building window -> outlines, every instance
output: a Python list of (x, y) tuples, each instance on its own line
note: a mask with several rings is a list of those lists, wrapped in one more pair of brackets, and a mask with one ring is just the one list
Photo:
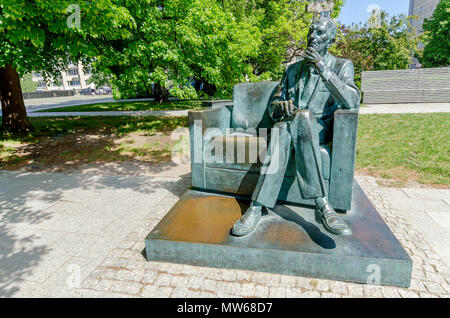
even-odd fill
[(46, 88), (47, 86), (46, 82), (44, 81), (39, 81), (38, 84), (38, 88)]
[(78, 80), (72, 80), (74, 81), (69, 81), (68, 84), (70, 86), (80, 86), (80, 81)]
[(68, 71), (69, 75), (79, 75), (79, 73), (78, 69), (69, 69)]

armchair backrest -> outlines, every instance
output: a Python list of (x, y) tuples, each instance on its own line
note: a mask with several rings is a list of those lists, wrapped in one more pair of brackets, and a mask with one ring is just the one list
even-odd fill
[(233, 93), (233, 99), (234, 105), (232, 111), (232, 120), (231, 124), (232, 128), (240, 128), (244, 129), (253, 128), (272, 128), (273, 124), (274, 124), (268, 113), (268, 107), (269, 103), (276, 91), (277, 86), (280, 82), (270, 81), (265, 81), (263, 82), (243, 83), (235, 85)]

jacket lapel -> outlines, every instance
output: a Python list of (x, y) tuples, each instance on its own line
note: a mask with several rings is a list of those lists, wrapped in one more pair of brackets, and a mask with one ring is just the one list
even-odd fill
[[(308, 105), (313, 102), (314, 99), (321, 90), (322, 92), (325, 88), (325, 86), (319, 74), (319, 76), (317, 76), (312, 84), (314, 84), (314, 88), (312, 91), (311, 95), (306, 100), (308, 101), (307, 104)], [(334, 70), (336, 59), (334, 56), (330, 55), (329, 54), (329, 58), (327, 62), (327, 67), (332, 70)]]
[(305, 85), (307, 72), (305, 71), (306, 69), (305, 64), (305, 60), (302, 60), (299, 67), (299, 71), (295, 87), (295, 105), (301, 106), (299, 104), (301, 96), (304, 90)]

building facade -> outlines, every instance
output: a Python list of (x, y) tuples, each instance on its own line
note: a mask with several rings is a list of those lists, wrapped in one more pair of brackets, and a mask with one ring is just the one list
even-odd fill
[(38, 87), (37, 90), (40, 91), (70, 90), (80, 90), (89, 87), (89, 80), (91, 76), (90, 70), (84, 69), (82, 63), (78, 62), (79, 63), (70, 63), (66, 70), (61, 71), (61, 78), (47, 82), (43, 76), (38, 72), (33, 72), (33, 76), (32, 80), (37, 83)]
[[(418, 35), (424, 33), (423, 26), (425, 19), (430, 18), (433, 14), (436, 8), (440, 1), (441, 0), (410, 0), (409, 11), (409, 16), (414, 15), (418, 17), (417, 19), (411, 20), (411, 26), (414, 28)], [(411, 69), (421, 68), (421, 64), (419, 62), (416, 58), (412, 58), (412, 61), (410, 65)], [(421, 43), (419, 43), (419, 49), (423, 49), (424, 45)]]
[(409, 15), (414, 15), (418, 16), (418, 20), (412, 21), (412, 26), (416, 29), (418, 34), (423, 33), (423, 26), (424, 20), (432, 16), (436, 8), (440, 1), (441, 0), (410, 0)]

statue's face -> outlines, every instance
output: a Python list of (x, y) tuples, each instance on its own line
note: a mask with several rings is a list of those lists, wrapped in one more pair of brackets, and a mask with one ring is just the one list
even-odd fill
[(329, 46), (333, 43), (334, 39), (330, 29), (326, 20), (322, 20), (315, 21), (311, 26), (308, 35), (308, 47), (314, 49), (318, 52), (324, 54), (327, 50)]

